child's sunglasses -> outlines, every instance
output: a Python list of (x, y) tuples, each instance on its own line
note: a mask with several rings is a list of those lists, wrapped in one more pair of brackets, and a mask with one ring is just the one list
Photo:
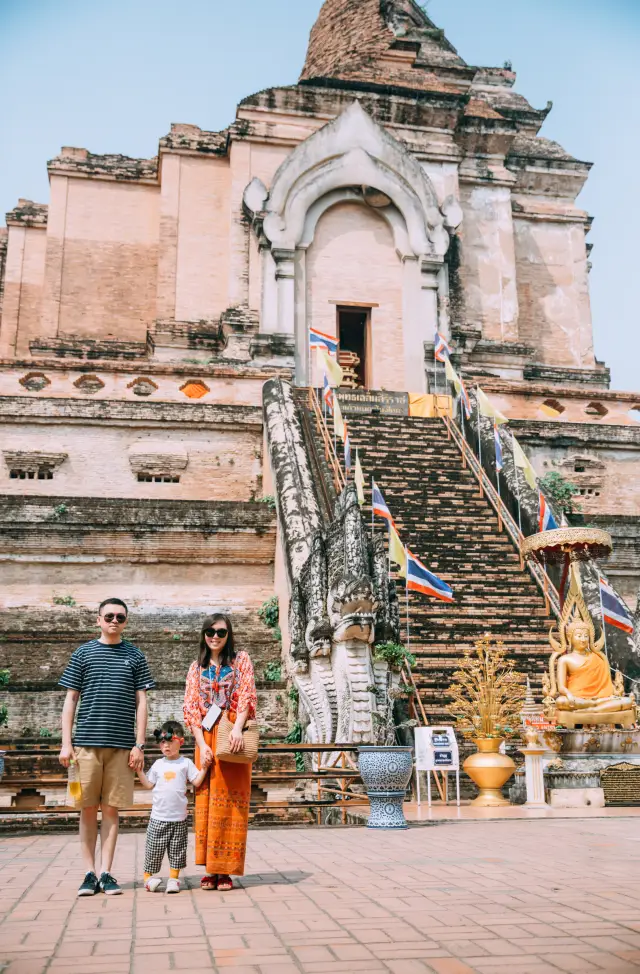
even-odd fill
[(168, 732), (156, 730), (154, 733), (155, 738), (158, 743), (165, 742), (169, 743), (175, 739), (177, 740), (181, 740), (180, 736), (172, 732)]
[(124, 614), (120, 613), (115, 614), (113, 613), (106, 613), (103, 617), (105, 621), (109, 623), (115, 621), (120, 624), (124, 623), (128, 617)]
[(213, 638), (216, 636), (221, 639), (228, 635), (228, 630), (225, 628), (219, 628), (215, 629), (211, 628), (205, 629), (205, 636), (209, 638)]

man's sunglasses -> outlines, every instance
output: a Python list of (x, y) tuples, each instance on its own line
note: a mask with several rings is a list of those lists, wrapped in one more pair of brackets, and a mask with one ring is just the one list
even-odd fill
[(109, 623), (113, 622), (115, 620), (117, 623), (121, 624), (125, 622), (127, 618), (126, 614), (118, 613), (117, 614), (111, 613), (106, 613), (103, 617), (106, 622)]
[(205, 636), (209, 638), (213, 638), (216, 636), (221, 639), (228, 635), (228, 630), (225, 628), (219, 628), (215, 629), (211, 628), (205, 629)]

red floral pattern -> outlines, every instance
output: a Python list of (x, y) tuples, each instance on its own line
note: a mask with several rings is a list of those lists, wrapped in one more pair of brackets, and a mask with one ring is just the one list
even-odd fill
[[(240, 651), (233, 662), (234, 678), (229, 710), (234, 714), (248, 709), (248, 719), (255, 719), (256, 714), (257, 698), (253, 666), (249, 656), (246, 652)], [(187, 674), (184, 701), (184, 720), (188, 728), (200, 727), (210, 705), (210, 690), (207, 679), (201, 679), (202, 670), (197, 661), (192, 663)]]

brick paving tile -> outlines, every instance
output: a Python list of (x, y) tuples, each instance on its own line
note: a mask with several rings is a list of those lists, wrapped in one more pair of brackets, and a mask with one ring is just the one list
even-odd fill
[[(640, 883), (628, 843), (640, 837), (640, 820), (612, 817), (574, 821), (469, 822), (380, 836), (362, 829), (328, 830), (317, 829), (257, 830), (250, 834), (247, 874), (231, 894), (209, 894), (199, 889), (199, 872), (188, 868), (186, 885), (179, 897), (147, 894), (139, 885), (144, 835), (122, 834), (113, 871), (125, 888), (123, 897), (77, 899), (76, 892), (82, 873), (77, 836), (41, 836), (0, 839), (0, 969), (6, 974), (162, 974), (171, 970), (197, 974), (228, 969), (230, 974), (360, 974), (367, 971), (397, 974), (591, 974), (629, 974), (640, 969)], [(598, 869), (598, 888), (593, 888), (594, 861)]]

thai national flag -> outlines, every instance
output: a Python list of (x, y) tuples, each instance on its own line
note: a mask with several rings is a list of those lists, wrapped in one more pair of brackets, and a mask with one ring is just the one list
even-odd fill
[(440, 333), (436, 331), (434, 346), (434, 356), (437, 361), (444, 363), (451, 353), (451, 349), (449, 345)]
[(334, 403), (334, 395), (333, 390), (329, 383), (327, 375), (324, 375), (323, 390), (323, 400), (330, 414), (333, 415)]
[(494, 432), (495, 454), (496, 471), (499, 473), (503, 468), (503, 457), (499, 432), (499, 430), (496, 422), (494, 420)]
[(387, 520), (391, 524), (393, 524), (393, 519), (387, 506), (382, 493), (373, 480), (372, 483), (372, 496), (373, 510), (375, 514)]
[(539, 510), (538, 529), (540, 532), (557, 529), (558, 525), (546, 500), (543, 493), (539, 490)]
[(634, 629), (634, 625), (633, 620), (629, 611), (625, 604), (601, 575), (599, 576), (600, 592), (604, 622), (609, 624), (629, 634), (633, 633)]
[(407, 558), (407, 589), (429, 595), (446, 602), (453, 603), (454, 597), (452, 589), (443, 581), (429, 571), (407, 548), (406, 552)]
[(310, 344), (310, 349), (319, 348), (324, 349), (327, 353), (333, 357), (337, 357), (338, 343), (337, 339), (322, 332), (310, 326), (309, 332)]

